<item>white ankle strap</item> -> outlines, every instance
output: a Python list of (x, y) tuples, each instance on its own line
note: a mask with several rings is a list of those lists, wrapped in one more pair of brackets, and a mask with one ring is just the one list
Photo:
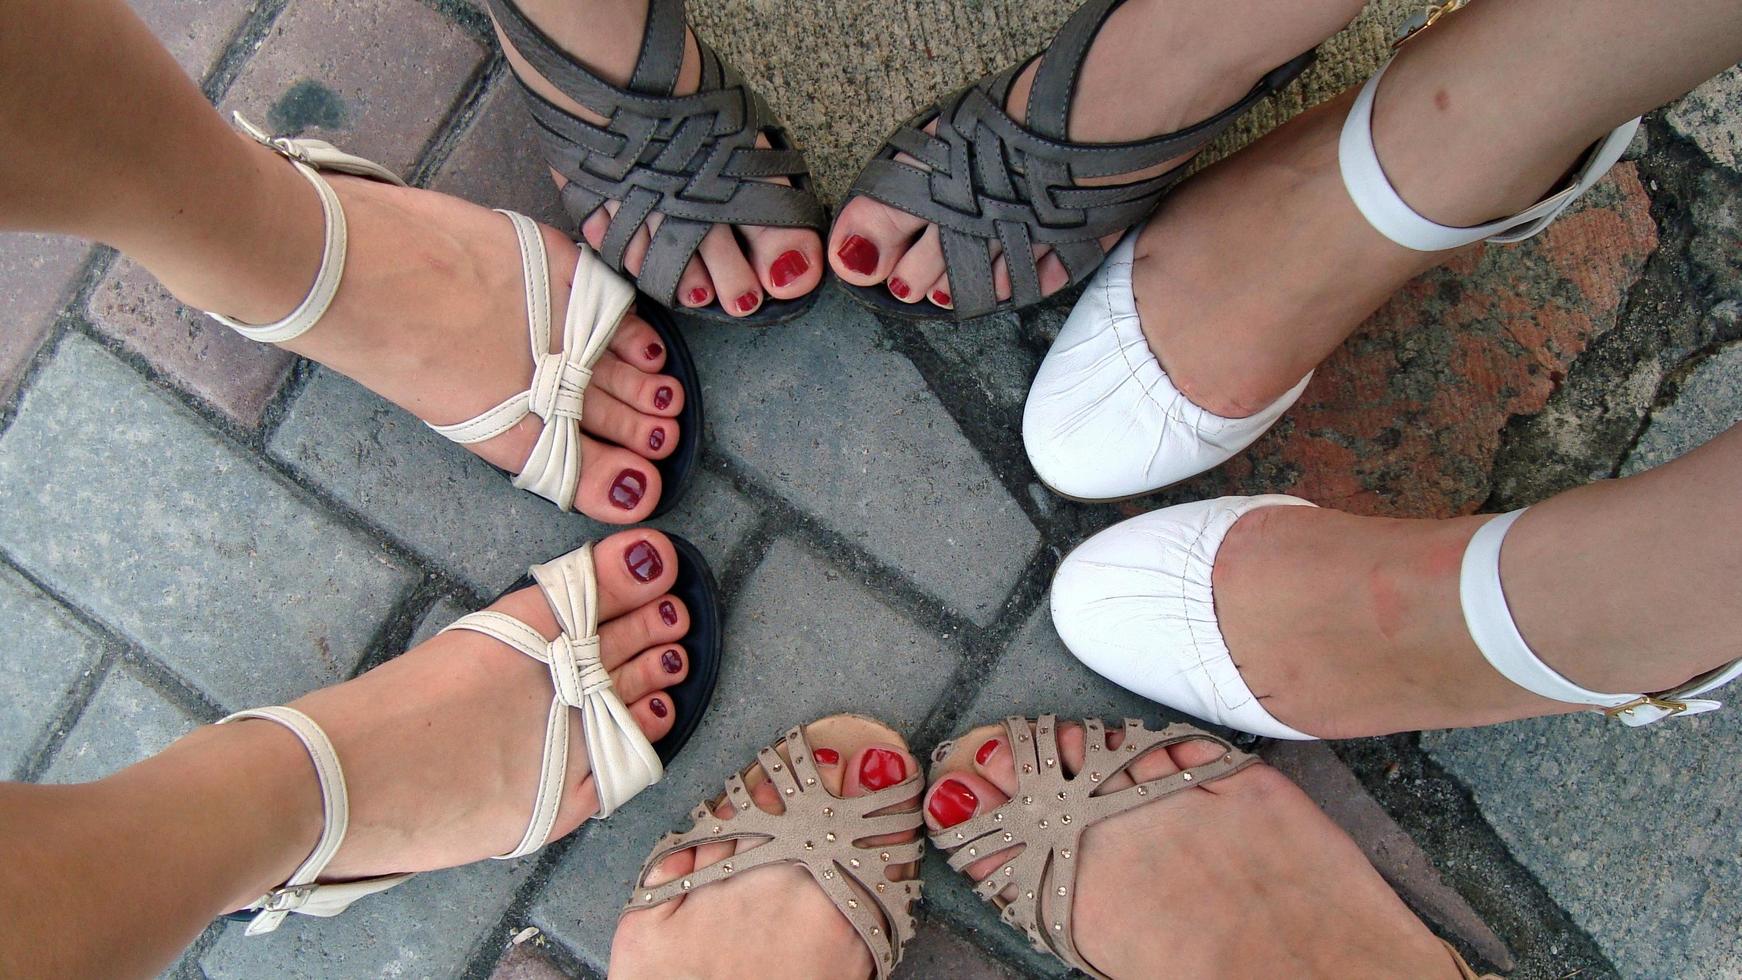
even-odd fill
[(411, 875), (393, 875), (335, 884), (314, 884), (343, 843), (348, 828), (348, 799), (342, 767), (330, 742), (318, 725), (306, 715), (288, 707), (267, 707), (238, 712), (219, 720), (218, 725), (251, 718), (272, 721), (290, 730), (303, 743), (315, 767), (322, 798), (324, 827), (314, 849), (282, 886), (274, 889), (247, 907), (258, 912), (244, 931), (249, 936), (275, 931), (289, 912), (322, 916), (334, 916), (362, 896), (383, 891), (409, 879)]
[(1640, 123), (1639, 117), (1628, 121), (1594, 144), (1568, 185), (1518, 214), (1479, 226), (1455, 227), (1438, 224), (1420, 215), (1403, 200), (1388, 179), (1379, 160), (1372, 136), (1372, 111), (1375, 92), (1390, 63), (1380, 68), (1362, 87), (1343, 125), (1339, 145), (1339, 164), (1345, 186), (1358, 209), (1374, 228), (1400, 246), (1420, 251), (1444, 251), (1484, 240), (1500, 244), (1521, 241), (1541, 232), (1621, 158)]
[(429, 427), (460, 445), (475, 444), (507, 431), (531, 414), (544, 422), (528, 460), (512, 483), (555, 503), (564, 511), (572, 511), (582, 464), (581, 422), (585, 392), (595, 366), (636, 297), (633, 285), (610, 270), (583, 242), (580, 246), (563, 332), (562, 351), (550, 353), (551, 303), (547, 253), (539, 226), (525, 216), (509, 211), (498, 211), (511, 221), (519, 242), (523, 267), (530, 348), (535, 369), (531, 386), (467, 421)]
[(404, 182), (389, 170), (370, 161), (344, 153), (325, 141), (271, 136), (237, 112), (234, 117), (238, 126), (253, 139), (287, 159), (314, 188), (321, 203), (325, 226), (325, 240), (321, 263), (314, 282), (302, 303), (286, 317), (272, 324), (251, 325), (214, 312), (207, 312), (215, 320), (258, 342), (279, 343), (296, 338), (315, 326), (326, 312), (338, 290), (342, 279), (347, 251), (348, 232), (345, 214), (337, 195), (319, 173), (322, 169), (368, 177), (403, 186)]
[(1721, 702), (1693, 697), (1715, 689), (1742, 674), (1742, 659), (1703, 675), (1671, 690), (1654, 694), (1613, 694), (1591, 691), (1575, 684), (1543, 662), (1525, 642), (1511, 614), (1501, 582), (1499, 562), (1502, 545), (1509, 528), (1525, 511), (1521, 509), (1490, 520), (1471, 538), (1463, 558), (1460, 581), (1460, 597), (1465, 621), (1475, 644), (1495, 670), (1520, 687), (1546, 698), (1573, 704), (1584, 704), (1636, 728), (1674, 715), (1703, 713), (1721, 707)]
[(554, 560), (530, 569), (559, 623), (559, 635), (549, 642), (534, 628), (506, 614), (487, 610), (466, 615), (442, 630), (467, 630), (484, 634), (549, 667), (554, 689), (547, 725), (540, 780), (527, 829), (517, 847), (496, 857), (509, 860), (539, 849), (546, 843), (556, 819), (567, 782), (570, 709), (579, 709), (599, 808), (593, 819), (603, 819), (645, 788), (659, 781), (665, 771), (655, 750), (615, 690), (611, 677), (600, 658), (597, 586), (591, 543)]

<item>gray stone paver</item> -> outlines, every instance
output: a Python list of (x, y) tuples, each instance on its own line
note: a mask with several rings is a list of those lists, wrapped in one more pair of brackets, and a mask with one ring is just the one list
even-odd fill
[(1049, 605), (1043, 602), (1033, 611), (992, 668), (969, 707), (961, 714), (957, 728), (962, 730), (998, 721), (1012, 715), (1032, 716), (1048, 712), (1063, 718), (1099, 717), (1114, 722), (1126, 717), (1142, 718), (1151, 724), (1179, 720), (1180, 716), (1101, 677), (1070, 653), (1053, 629)]
[(685, 813), (700, 800), (717, 795), (726, 776), (754, 759), (754, 753), (793, 724), (844, 711), (868, 713), (902, 733), (911, 733), (943, 694), (960, 652), (882, 604), (870, 589), (787, 539), (777, 540), (745, 583), (728, 619), (725, 660), (719, 685), (706, 719), (664, 780), (635, 801), (634, 812), (591, 826), (553, 874), (544, 896), (532, 907), (536, 925), (602, 969), (617, 912), (644, 857), (662, 832), (678, 828)]
[(33, 574), (136, 641), (228, 708), (281, 700), (343, 678), (360, 657), (374, 629), (415, 578), (382, 551), (206, 429), (200, 421), (88, 340), (70, 336), (24, 400), (18, 417), (0, 441), (0, 545)]
[(1665, 116), (1671, 127), (1700, 146), (1713, 161), (1736, 171), (1742, 171), (1742, 66), (1737, 66), (1702, 84), (1671, 107)]
[(440, 600), (428, 611), (415, 629), (406, 647), (407, 651), (417, 646), (434, 636), (449, 624), (472, 610), (451, 599), (444, 598)]
[(536, 864), (536, 856), (507, 862), (485, 861), (458, 868), (421, 875), (389, 891), (363, 899), (341, 916), (327, 920), (291, 915), (274, 934), (246, 938), (243, 924), (230, 924), (199, 962), (209, 980), (252, 980), (263, 977), (304, 978), (311, 980), (360, 980), (381, 977), (450, 977), (459, 975), (470, 958), (493, 933), (514, 892)]
[(99, 779), (159, 752), (199, 724), (201, 720), (148, 685), (128, 665), (118, 664), (107, 674), (80, 719), (56, 753), (43, 781), (55, 783), (86, 782)]
[(769, 487), (980, 624), (990, 623), (1039, 543), (1038, 534), (908, 361), (886, 349), (874, 318), (840, 293), (830, 292), (809, 316), (774, 330), (753, 333), (720, 329), (694, 332), (698, 360), (707, 365), (703, 375), (707, 407), (718, 450), (767, 481)]
[(1742, 420), (1742, 344), (1731, 344), (1702, 361), (1683, 379), (1675, 401), (1654, 414), (1623, 466), (1621, 473), (1625, 476), (1660, 465), (1698, 447)]
[(0, 661), (0, 778), (16, 778), (27, 762), (27, 755), (46, 728), (66, 706), (65, 701), (72, 686), (96, 666), (104, 651), (105, 643), (76, 620), (56, 602), (11, 569), (0, 567), (0, 634), (6, 638)]
[(90, 248), (88, 243), (61, 236), (0, 232), (0, 401), (10, 397), (22, 373), (48, 333), (56, 313), (71, 291), (73, 278)]

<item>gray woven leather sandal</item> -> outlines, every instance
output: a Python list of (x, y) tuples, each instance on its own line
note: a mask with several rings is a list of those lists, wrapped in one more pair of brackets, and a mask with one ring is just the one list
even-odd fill
[[(720, 801), (695, 807), (690, 831), (662, 836), (643, 865), (623, 914), (662, 905), (696, 890), (777, 863), (801, 865), (867, 944), (878, 980), (888, 978), (916, 931), (913, 907), (922, 895), (916, 869), (924, 848), (919, 800), (923, 790), (924, 772), (912, 771), (904, 781), (860, 797), (838, 798), (824, 788), (811, 748), (813, 739), (838, 752), (842, 765), (859, 749), (873, 743), (903, 745), (901, 738), (881, 724), (858, 715), (836, 715), (788, 730), (774, 745), (759, 750), (756, 764), (727, 778), (725, 798), (735, 810), (731, 818), (714, 815)], [(730, 857), (659, 885), (647, 884), (656, 867), (671, 855), (705, 844), (729, 841), (755, 842)], [(780, 792), (784, 811), (776, 815), (757, 808), (750, 791), (766, 780)], [(864, 839), (913, 832), (913, 840), (900, 844), (867, 844)]]
[[(1136, 173), (1202, 148), (1258, 102), (1289, 85), (1315, 58), (1310, 51), (1271, 71), (1234, 105), (1197, 124), (1166, 135), (1122, 143), (1077, 143), (1067, 138), (1071, 106), (1082, 64), (1103, 23), (1125, 0), (1089, 0), (1067, 21), (1041, 56), (1022, 124), (1004, 111), (1011, 86), (1034, 59), (1010, 67), (962, 89), (898, 127), (860, 174), (847, 197), (866, 196), (939, 226), (953, 309), (900, 302), (881, 288), (843, 284), (851, 295), (875, 310), (909, 318), (960, 320), (1033, 306), (1043, 300), (1033, 246), (1050, 246), (1069, 272), (1071, 285), (1084, 281), (1105, 258), (1098, 239), (1122, 231), (1145, 219), (1187, 171), (1189, 160), (1160, 174), (1111, 185), (1078, 186), (1079, 180)], [(1000, 243), (1007, 261), (1013, 294), (1009, 300), (996, 299), (990, 245)], [(900, 153), (921, 161), (926, 169), (895, 159)], [(935, 120), (935, 134), (923, 129)]]
[[(1018, 789), (1003, 805), (932, 835), (931, 842), (949, 855), (949, 867), (959, 872), (986, 857), (1020, 847), (1021, 851), (973, 887), (981, 899), (999, 908), (1002, 922), (1025, 933), (1035, 948), (1098, 980), (1110, 980), (1078, 951), (1073, 940), (1073, 910), (1083, 834), (1095, 824), (1128, 811), (1225, 778), (1260, 761), (1224, 739), (1190, 725), (1174, 724), (1153, 733), (1138, 719), (1124, 719), (1122, 741), (1117, 749), (1107, 747), (1105, 723), (1098, 719), (1083, 719), (1085, 762), (1074, 775), (1067, 773), (1058, 741), (1058, 723), (1054, 715), (1044, 714), (1033, 721), (1013, 715), (1000, 724), (1017, 773)], [(1219, 745), (1223, 754), (1207, 763), (1120, 789), (1106, 793), (1104, 785), (1151, 751), (1197, 739)], [(992, 734), (989, 725), (939, 745), (933, 754), (933, 779), (970, 768), (973, 750)], [(1441, 941), (1465, 980), (1480, 980), (1455, 949)], [(1001, 897), (1013, 887), (1013, 898)]]
[[(807, 228), (823, 234), (827, 215), (813, 191), (804, 159), (767, 103), (700, 38), (701, 80), (697, 93), (673, 95), (683, 61), (687, 31), (684, 0), (650, 0), (639, 59), (627, 89), (610, 84), (574, 59), (523, 14), (514, 0), (489, 0), (490, 11), (510, 43), (543, 78), (573, 101), (609, 121), (602, 127), (573, 116), (516, 79), (538, 130), (546, 161), (568, 181), (562, 192), (563, 205), (578, 225), (608, 200), (621, 202), (598, 252), (612, 269), (625, 274), (624, 255), (636, 231), (655, 213), (662, 216), (635, 281), (643, 294), (664, 306), (715, 320), (769, 324), (797, 317), (814, 303), (817, 290), (791, 301), (769, 297), (751, 316), (732, 317), (717, 302), (703, 309), (681, 308), (676, 300), (680, 276), (713, 224)], [(757, 147), (757, 136), (767, 136), (770, 148)], [(790, 180), (790, 186), (768, 180), (778, 176)]]

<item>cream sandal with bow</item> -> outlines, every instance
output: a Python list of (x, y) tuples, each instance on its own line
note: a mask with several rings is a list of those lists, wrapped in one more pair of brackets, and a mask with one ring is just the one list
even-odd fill
[[(656, 907), (713, 884), (746, 875), (764, 866), (783, 863), (802, 866), (867, 946), (877, 980), (887, 980), (916, 931), (913, 909), (921, 895), (921, 882), (915, 877), (924, 846), (919, 800), (924, 784), (923, 771), (910, 772), (905, 780), (860, 797), (842, 798), (826, 790), (814, 760), (813, 742), (837, 751), (842, 764), (862, 747), (876, 743), (905, 747), (902, 739), (883, 725), (858, 715), (836, 715), (788, 730), (780, 740), (758, 752), (758, 762), (726, 779), (724, 799), (695, 807), (690, 831), (664, 835), (643, 865), (623, 914)], [(659, 885), (648, 884), (656, 868), (670, 856), (707, 843), (755, 842), (731, 856)], [(776, 814), (757, 808), (750, 793), (765, 781), (780, 792), (783, 812)], [(865, 839), (912, 832), (913, 840), (898, 844), (864, 844)], [(724, 800), (735, 810), (729, 818), (714, 815)]]
[[(518, 845), (495, 859), (514, 859), (541, 849), (548, 841), (563, 798), (568, 769), (571, 709), (579, 712), (599, 808), (591, 819), (605, 819), (663, 775), (663, 766), (692, 735), (713, 692), (720, 658), (720, 607), (710, 574), (691, 545), (672, 537), (679, 559), (679, 579), (673, 590), (692, 611), (692, 631), (682, 641), (692, 668), (683, 683), (667, 691), (679, 710), (679, 723), (656, 745), (650, 742), (614, 689), (612, 679), (600, 659), (597, 582), (591, 544), (531, 569), (531, 578), (542, 591), (560, 626), (557, 638), (547, 641), (539, 631), (512, 616), (489, 610), (468, 614), (443, 629), (478, 632), (548, 666), (554, 689), (547, 726), (539, 783), (528, 825)], [(326, 917), (336, 916), (358, 900), (408, 881), (413, 874), (397, 874), (340, 882), (317, 881), (344, 841), (348, 820), (348, 793), (339, 757), (319, 725), (302, 712), (284, 706), (240, 711), (221, 720), (219, 725), (246, 719), (270, 720), (291, 730), (308, 750), (319, 780), (325, 825), (314, 849), (286, 882), (228, 918), (248, 921), (247, 936), (275, 931), (289, 913)]]
[[(587, 245), (581, 243), (559, 352), (550, 353), (552, 306), (547, 252), (537, 223), (519, 213), (497, 210), (512, 223), (522, 258), (531, 357), (535, 367), (531, 386), (468, 421), (429, 427), (458, 444), (472, 445), (503, 434), (531, 414), (544, 422), (534, 447), (512, 484), (555, 503), (564, 511), (572, 511), (582, 467), (581, 427), (583, 400), (595, 364), (605, 352), (624, 315), (636, 304), (635, 286), (612, 272)], [(207, 315), (254, 341), (281, 344), (304, 334), (319, 322), (337, 294), (343, 277), (348, 239), (346, 216), (337, 195), (320, 172), (328, 171), (407, 186), (396, 174), (374, 162), (342, 152), (325, 141), (271, 136), (237, 113), (236, 122), (251, 138), (288, 160), (318, 193), (325, 220), (325, 246), (316, 280), (302, 303), (286, 317), (272, 324), (253, 325), (210, 311)], [(641, 304), (638, 314), (652, 327), (668, 353), (664, 371), (682, 384), (686, 400), (676, 420), (681, 436), (677, 449), (664, 459), (649, 461), (661, 474), (661, 498), (650, 516), (656, 517), (673, 508), (687, 488), (696, 468), (703, 430), (701, 388), (692, 356), (668, 314), (652, 304)]]

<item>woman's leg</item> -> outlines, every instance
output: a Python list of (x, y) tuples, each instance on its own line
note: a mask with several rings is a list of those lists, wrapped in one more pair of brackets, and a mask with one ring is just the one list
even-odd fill
[[(246, 906), (279, 884), (309, 855), (322, 829), (321, 799), (310, 756), (293, 734), (271, 721), (247, 720), (196, 730), (158, 755), (95, 783), (73, 786), (0, 785), (0, 976), (153, 976), (220, 913)], [(349, 682), (319, 690), (291, 703), (325, 729), (342, 764), (350, 806), (349, 832), (322, 879), (341, 880), (454, 866), (512, 850), (525, 832), (538, 781), (552, 692), (549, 667), (475, 631), (446, 632)], [(690, 663), (679, 642), (689, 630), (689, 610), (669, 590), (679, 565), (670, 541), (655, 530), (622, 531), (594, 545), (600, 608), (600, 656), (630, 714), (651, 741), (660, 740), (678, 720), (667, 689), (686, 678)], [(551, 839), (570, 832), (598, 809), (581, 724), (570, 725), (568, 790), (559, 808)], [(543, 593), (530, 587), (510, 594), (491, 606), (552, 638), (559, 629)]]
[[(270, 323), (292, 311), (307, 293), (319, 269), (326, 227), (314, 190), (283, 158), (232, 132), (123, 0), (0, 0), (0, 191), (0, 230), (50, 231), (104, 241), (141, 263), (185, 303), (252, 323)], [(528, 386), (532, 375), (519, 247), (508, 220), (483, 208), (439, 194), (351, 177), (329, 176), (348, 218), (349, 246), (341, 289), (316, 328), (282, 346), (343, 373), (429, 422), (450, 423), (472, 417)], [(576, 509), (610, 524), (640, 521), (657, 505), (662, 487), (652, 462), (677, 450), (684, 393), (675, 379), (659, 373), (667, 356), (651, 327), (632, 314), (617, 331), (585, 394), (582, 443), (586, 464), (576, 496)], [(471, 447), (493, 464), (516, 472), (525, 464), (541, 426), (531, 416), (514, 429)], [(559, 232), (546, 228), (555, 322), (565, 315), (578, 249)]]

